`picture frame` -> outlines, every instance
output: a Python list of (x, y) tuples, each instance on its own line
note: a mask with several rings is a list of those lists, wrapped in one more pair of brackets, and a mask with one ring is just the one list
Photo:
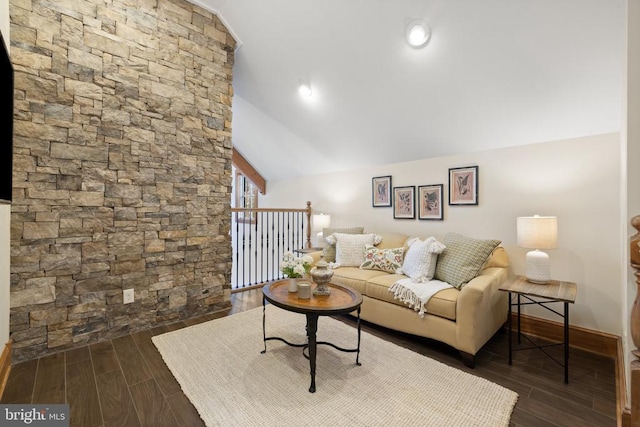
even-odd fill
[(449, 168), (449, 205), (478, 205), (478, 166), (469, 166), (465, 167)]
[(393, 215), (395, 219), (415, 219), (415, 186), (402, 186), (393, 188)]
[(444, 220), (443, 211), (443, 184), (433, 184), (431, 185), (418, 186), (418, 220)]
[(372, 207), (391, 207), (392, 205), (391, 191), (392, 187), (392, 176), (378, 176), (372, 178)]

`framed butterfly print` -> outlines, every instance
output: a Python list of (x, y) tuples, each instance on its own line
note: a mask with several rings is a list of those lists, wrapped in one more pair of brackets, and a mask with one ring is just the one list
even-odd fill
[(393, 190), (394, 197), (393, 206), (393, 217), (397, 219), (415, 219), (415, 186), (404, 186), (402, 187), (394, 187)]
[(391, 191), (391, 176), (381, 176), (377, 177), (372, 177), (372, 207), (388, 207), (392, 206)]
[(449, 170), (449, 205), (478, 205), (478, 166), (471, 166), (467, 167), (451, 168)]
[(433, 185), (418, 186), (418, 220), (443, 220), (443, 204), (442, 202), (443, 184), (437, 184)]

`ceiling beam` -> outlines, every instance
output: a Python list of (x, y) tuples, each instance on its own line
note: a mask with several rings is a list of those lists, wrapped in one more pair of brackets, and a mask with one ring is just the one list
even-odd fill
[(232, 161), (233, 165), (257, 187), (261, 194), (266, 194), (266, 181), (254, 168), (234, 147), (232, 153)]

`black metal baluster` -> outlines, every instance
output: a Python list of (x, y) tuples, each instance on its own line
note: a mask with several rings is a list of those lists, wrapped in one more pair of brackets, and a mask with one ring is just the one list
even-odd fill
[(277, 255), (276, 251), (277, 243), (277, 238), (275, 226), (277, 220), (277, 216), (276, 213), (273, 213), (272, 218), (272, 232), (271, 234), (273, 238), (272, 245), (272, 267), (271, 271), (275, 273), (276, 270), (274, 266), (275, 260), (277, 260)]
[(242, 276), (242, 286), (244, 287), (246, 283), (245, 277), (246, 267), (246, 255), (245, 257), (246, 249), (246, 224), (243, 220), (242, 225), (242, 238), (243, 242), (242, 247), (242, 252), (241, 256), (243, 261)]
[[(235, 220), (236, 224), (235, 231), (235, 240), (234, 240), (236, 264), (235, 268), (236, 272), (235, 277), (235, 288), (239, 288), (239, 265), (240, 267), (238, 244), (239, 227), (238, 220), (238, 213), (235, 213)], [(233, 240), (233, 235), (232, 238)]]
[(304, 232), (304, 218), (303, 213), (298, 213), (298, 215), (299, 225), (297, 229), (298, 231), (298, 246), (301, 249), (305, 248), (304, 243), (304, 238), (303, 240)]
[(269, 247), (268, 221), (269, 216), (267, 212), (263, 212), (261, 216), (262, 223), (261, 226), (261, 232), (263, 236), (264, 242), (264, 246), (262, 250), (263, 251), (262, 256), (263, 269), (262, 270), (262, 281), (263, 283), (269, 280), (268, 277), (268, 261), (269, 255), (268, 251)]
[(300, 230), (301, 236), (301, 248), (306, 248), (306, 242), (305, 223), (304, 219), (305, 217), (305, 213), (300, 213), (301, 223), (301, 228), (300, 226), (301, 232)]
[(291, 214), (289, 211), (286, 216), (286, 229), (285, 233), (286, 239), (286, 250), (289, 251), (291, 250), (291, 234), (290, 236), (291, 231), (290, 224), (291, 218)]
[(245, 278), (243, 283), (246, 286), (251, 284), (250, 278), (251, 264), (250, 253), (251, 255), (252, 239), (250, 225), (246, 220), (246, 216), (247, 212), (245, 211), (244, 231), (246, 236), (247, 242), (247, 246), (244, 253), (245, 261)]
[(300, 219), (300, 215), (299, 213), (295, 213), (293, 214), (294, 218), (294, 227), (293, 231), (294, 235), (294, 242), (293, 247), (297, 249), (299, 249), (300, 248), (299, 243), (299, 233)]
[(258, 236), (259, 238), (258, 231), (258, 221), (257, 212), (254, 211), (253, 210), (251, 214), (253, 219), (254, 217), (255, 219), (254, 229), (255, 233), (255, 242), (254, 259), (255, 269), (254, 273), (255, 284), (259, 283), (258, 280)]
[(277, 275), (277, 278), (280, 278), (281, 273), (278, 267), (279, 264), (282, 257), (281, 253), (282, 253), (281, 245), (283, 244), (282, 237), (282, 226), (283, 222), (282, 217), (283, 213), (278, 213), (277, 217), (278, 217), (277, 233), (278, 239), (278, 245), (276, 253), (277, 258), (276, 261), (276, 266), (277, 270), (275, 270)]
[(256, 272), (257, 283), (263, 282), (264, 276), (263, 272), (264, 266), (264, 241), (263, 218), (263, 213), (256, 213), (256, 221), (257, 223), (256, 228), (259, 232), (260, 252), (257, 261), (259, 263), (259, 267)]

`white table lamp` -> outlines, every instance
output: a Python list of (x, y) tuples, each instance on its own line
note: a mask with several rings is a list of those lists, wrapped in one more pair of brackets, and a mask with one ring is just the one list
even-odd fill
[(321, 230), (317, 233), (316, 240), (316, 247), (319, 247), (323, 245), (323, 229), (329, 227), (331, 218), (329, 214), (317, 214), (313, 215), (313, 227), (317, 230)]
[(517, 243), (519, 247), (535, 249), (527, 253), (525, 275), (528, 280), (533, 283), (544, 284), (548, 283), (550, 279), (549, 255), (539, 249), (553, 249), (557, 247), (557, 217), (553, 216), (540, 216), (536, 215), (531, 217), (517, 217)]

